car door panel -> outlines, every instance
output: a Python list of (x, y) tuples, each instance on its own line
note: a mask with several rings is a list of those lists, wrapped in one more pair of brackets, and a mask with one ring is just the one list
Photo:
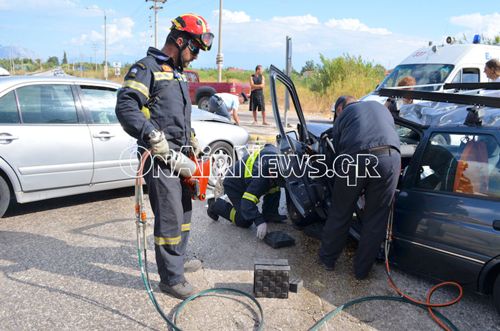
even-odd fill
[(399, 194), (395, 208), (394, 237), (393, 255), (395, 263), (408, 270), (429, 276), (458, 281), (463, 284), (473, 284), (484, 263), (493, 255), (494, 244), (497, 239), (490, 226), (483, 221), (485, 213), (492, 212), (487, 202), (482, 205), (476, 201), (465, 201), (456, 197), (422, 191), (405, 191), (409, 194)]
[[(496, 195), (488, 196), (491, 192), (464, 193), (457, 189), (458, 168), (466, 149), (465, 138), (482, 140), (493, 139), (493, 135), (468, 133), (465, 128), (463, 132), (448, 133), (444, 131), (429, 132), (426, 136), (423, 144), (419, 145), (416, 156), (412, 161), (402, 189), (397, 197), (395, 209), (394, 233), (395, 239), (392, 260), (405, 269), (433, 277), (446, 278), (458, 281), (463, 284), (475, 284), (481, 269), (491, 258), (498, 255), (499, 243), (499, 232), (494, 229), (494, 222), (500, 213), (500, 205)], [(479, 173), (484, 170), (474, 165), (479, 161), (468, 160), (468, 168), (474, 169), (473, 176), (480, 178)], [(433, 185), (422, 184), (432, 176), (436, 178)], [(452, 175), (451, 179), (439, 180), (443, 178), (442, 174)], [(478, 191), (481, 186), (478, 181), (472, 181)], [(439, 137), (439, 140), (432, 142), (433, 137)], [(473, 177), (469, 175), (469, 184)], [(448, 154), (448, 159), (442, 157)], [(493, 185), (489, 190), (495, 190)], [(449, 139), (442, 139), (443, 135)]]
[(6, 132), (18, 138), (7, 144), (0, 145), (2, 157), (10, 164), (18, 176), (23, 191), (30, 191), (89, 184), (92, 173), (92, 149), (88, 129), (85, 125), (25, 125), (5, 129), (0, 127), (0, 132)]
[(89, 185), (92, 172), (92, 148), (88, 129), (85, 124), (80, 122), (81, 118), (77, 111), (71, 85), (63, 84), (47, 84), (40, 83), (20, 87), (15, 91), (22, 121), (21, 125), (5, 125), (0, 130), (3, 139), (0, 141), (2, 156), (16, 172), (24, 192), (82, 185)]
[(114, 109), (116, 104), (116, 98), (117, 88), (87, 85), (80, 85), (77, 90), (80, 98), (82, 107), (86, 114), (89, 122), (88, 126), (92, 142), (93, 152), (93, 167), (92, 184), (96, 184), (108, 182), (119, 181), (134, 178), (138, 162), (136, 151), (137, 147), (136, 141), (123, 130), (116, 117)]

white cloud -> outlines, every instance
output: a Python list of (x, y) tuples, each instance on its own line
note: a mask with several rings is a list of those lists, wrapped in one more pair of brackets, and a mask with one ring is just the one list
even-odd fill
[(490, 38), (500, 34), (500, 13), (495, 13), (483, 15), (476, 13), (466, 15), (456, 16), (450, 18), (450, 23), (459, 26), (467, 28), (468, 30), (464, 32), (466, 35), (481, 34), (485, 37)]
[[(222, 22), (230, 24), (235, 23), (243, 23), (250, 22), (251, 20), (250, 16), (248, 15), (243, 11), (231, 11), (223, 8), (222, 13)], [(219, 12), (219, 10), (213, 10), (213, 15), (218, 18)]]
[(309, 14), (302, 16), (293, 16), (277, 17), (273, 17), (272, 20), (274, 22), (290, 25), (297, 27), (297, 26), (308, 25), (317, 25), (319, 24), (319, 20), (315, 17)]
[(357, 19), (351, 18), (347, 18), (345, 19), (331, 19), (324, 24), (328, 27), (337, 28), (343, 30), (354, 31), (367, 32), (373, 34), (384, 35), (388, 35), (392, 33), (384, 28), (371, 28)]
[[(107, 44), (110, 45), (117, 44), (125, 40), (133, 38), (133, 28), (135, 24), (133, 20), (129, 17), (123, 17), (125, 18), (114, 19), (111, 23), (107, 24)], [(91, 43), (103, 42), (104, 38), (104, 31), (98, 32), (93, 30), (88, 34), (82, 34), (80, 37), (71, 39), (71, 43), (78, 45), (84, 44)]]
[[(253, 20), (249, 22), (229, 25), (223, 21), (223, 52), (232, 52), (225, 54), (225, 66), (238, 65), (243, 59), (258, 63), (284, 65), (285, 55), (285, 42), (286, 36), (292, 37), (293, 60), (294, 66), (301, 67), (306, 60), (312, 59), (317, 61), (320, 53), (329, 58), (339, 56), (346, 53), (356, 56), (360, 55), (365, 61), (373, 61), (388, 67), (394, 66), (414, 50), (427, 44), (426, 39), (403, 35), (395, 34), (384, 28), (372, 28), (356, 19), (337, 20), (333, 19), (322, 23), (317, 17), (310, 15), (302, 16), (282, 16), (264, 20)], [(216, 52), (210, 52), (207, 56), (215, 58)], [(200, 56), (200, 62), (205, 60)]]

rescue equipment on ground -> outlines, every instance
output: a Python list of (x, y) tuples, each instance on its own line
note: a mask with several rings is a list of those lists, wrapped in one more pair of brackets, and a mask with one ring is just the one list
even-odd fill
[(284, 299), (288, 298), (289, 287), (290, 269), (287, 259), (259, 259), (255, 261), (254, 268), (254, 291), (255, 297), (277, 298)]
[(264, 238), (264, 242), (273, 248), (277, 249), (278, 248), (287, 247), (295, 245), (295, 239), (288, 234), (282, 231), (273, 231), (268, 233), (267, 233), (265, 237)]

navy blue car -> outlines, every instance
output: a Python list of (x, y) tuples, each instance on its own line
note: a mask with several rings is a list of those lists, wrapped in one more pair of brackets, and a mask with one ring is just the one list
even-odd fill
[[(448, 93), (422, 92), (421, 97), (434, 101), (408, 105), (395, 120), (401, 143), (402, 170), (396, 196), (391, 254), (389, 258), (390, 262), (403, 270), (437, 280), (458, 282), (465, 287), (484, 294), (492, 295), (495, 307), (500, 312), (500, 96), (487, 94), (475, 99), (469, 95), (451, 95), (450, 99), (456, 103), (438, 101)], [(270, 81), (273, 109), (279, 132), (278, 147), (283, 155), (332, 154), (327, 130), (332, 127), (332, 122), (306, 122), (292, 81), (273, 65), (270, 70)], [(287, 205), (290, 217), (295, 224), (305, 228), (312, 223), (323, 222), (331, 202), (329, 179), (291, 175), (286, 181)], [(298, 129), (286, 132), (283, 124), (276, 96), (276, 81), (281, 82), (290, 93), (299, 120)], [(350, 233), (357, 238), (362, 223), (363, 209), (359, 203)], [(491, 105), (484, 107), (470, 107), (473, 101), (478, 99), (481, 105)], [(289, 167), (300, 166), (290, 159)], [(411, 93), (415, 91), (397, 91), (395, 97), (399, 93)], [(406, 120), (404, 114), (418, 122)], [(467, 118), (468, 124), (463, 124), (463, 117)], [(415, 99), (420, 96), (411, 95)]]

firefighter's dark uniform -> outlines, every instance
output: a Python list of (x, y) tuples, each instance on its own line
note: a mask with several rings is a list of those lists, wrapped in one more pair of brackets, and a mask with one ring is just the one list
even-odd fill
[[(250, 227), (253, 223), (257, 226), (269, 220), (279, 220), (280, 216), (278, 212), (280, 197), (280, 189), (278, 177), (270, 173), (269, 168), (273, 167), (271, 159), (276, 160), (277, 150), (273, 145), (266, 145), (260, 150), (256, 151), (237, 163), (233, 169), (231, 175), (226, 177), (223, 184), (225, 193), (228, 197), (231, 203), (219, 198), (214, 203), (210, 208), (215, 214), (229, 220), (237, 226), (246, 228)], [(258, 209), (258, 204), (261, 196), (264, 196), (262, 210), (262, 215)]]
[[(148, 134), (154, 130), (163, 131), (169, 145), (170, 149), (179, 150), (183, 146), (190, 146), (191, 124), (191, 105), (187, 83), (181, 69), (175, 68), (172, 59), (157, 49), (150, 47), (147, 52), (147, 56), (133, 65), (125, 77), (123, 87), (119, 90), (116, 111), (117, 117), (126, 132), (137, 139), (140, 151), (150, 147), (147, 142)], [(177, 176), (171, 176), (170, 168), (162, 162), (156, 159), (153, 167), (146, 163), (145, 169), (152, 169), (143, 174), (148, 187), (149, 197), (155, 218), (154, 235), (156, 259), (161, 282), (172, 286), (185, 281), (184, 274), (184, 257), (189, 234), (192, 209), (191, 199), (189, 190)]]
[[(350, 103), (335, 121), (332, 133), (333, 142), (337, 155), (347, 154), (356, 159), (357, 154), (373, 154), (369, 161), (375, 164), (378, 159), (378, 164), (375, 169), (380, 174), (380, 178), (359, 178), (348, 186), (347, 179), (335, 175), (333, 187), (332, 202), (323, 231), (320, 253), (320, 259), (325, 266), (332, 268), (346, 243), (351, 219), (359, 196), (364, 189), (366, 202), (363, 213), (361, 235), (354, 262), (354, 271), (357, 278), (361, 279), (367, 276), (375, 260), (384, 237), (390, 207), (395, 191), (400, 172), (400, 141), (395, 128), (393, 117), (386, 107), (374, 101)], [(356, 173), (356, 167), (349, 167), (348, 174), (352, 180)]]

